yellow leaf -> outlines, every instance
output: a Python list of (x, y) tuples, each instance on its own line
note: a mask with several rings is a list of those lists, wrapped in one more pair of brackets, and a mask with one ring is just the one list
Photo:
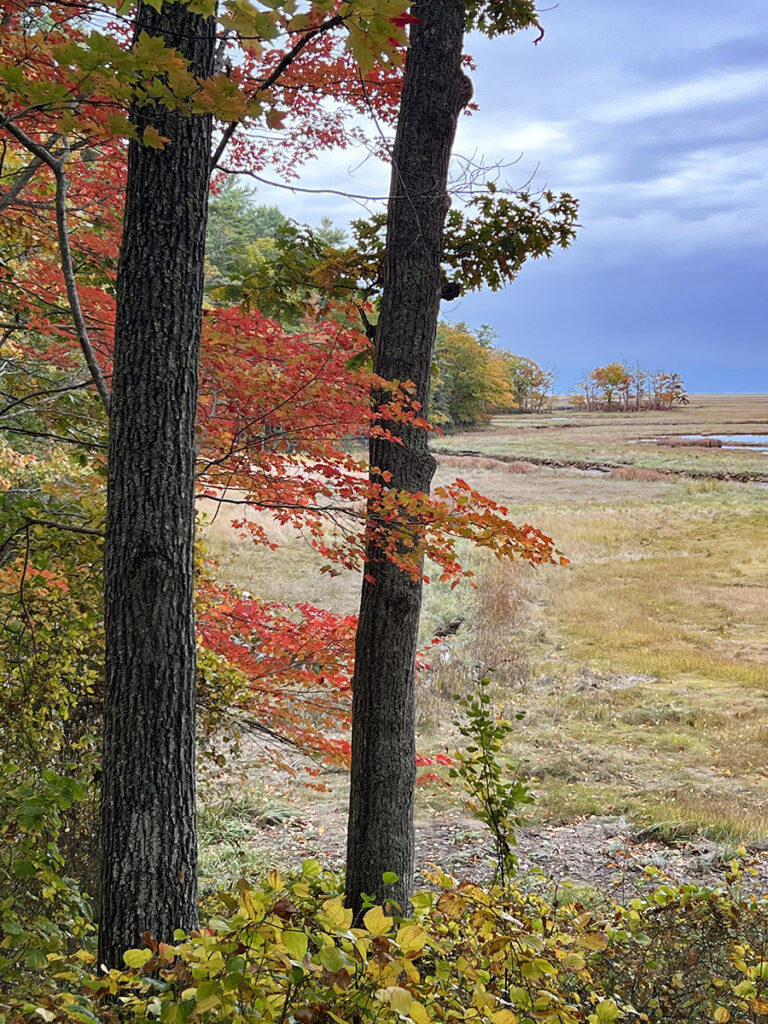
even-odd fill
[(211, 994), (200, 1000), (195, 1003), (194, 1012), (197, 1014), (202, 1014), (214, 1008), (220, 1004), (220, 997), (215, 994)]
[(378, 936), (386, 934), (391, 929), (393, 922), (393, 918), (389, 916), (385, 915), (381, 907), (374, 907), (365, 914), (363, 918), (363, 922), (366, 929), (373, 935)]
[(723, 1006), (718, 1006), (714, 1012), (714, 1020), (719, 1024), (726, 1024), (730, 1019), (731, 1015), (729, 1010)]
[(580, 970), (584, 968), (585, 964), (585, 959), (580, 953), (568, 953), (565, 957), (563, 963), (566, 968), (572, 970)]
[(403, 926), (397, 933), (397, 942), (405, 956), (410, 958), (421, 953), (427, 941), (427, 934), (425, 930), (422, 926), (415, 924)]
[(593, 951), (602, 951), (608, 946), (608, 938), (603, 933), (595, 932), (593, 933), (585, 933), (578, 937), (577, 944), (581, 947)]
[(768, 1000), (756, 997), (749, 999), (749, 1006), (757, 1013), (761, 1015), (768, 1015)]
[(151, 949), (129, 949), (124, 953), (123, 958), (126, 965), (130, 968), (142, 968), (153, 956)]
[(251, 891), (246, 889), (242, 892), (241, 897), (242, 903), (245, 910), (250, 919), (256, 922), (260, 921), (264, 918), (265, 910), (263, 903), (256, 899)]
[[(409, 1011), (409, 1015), (414, 1024), (431, 1024), (432, 1020), (426, 1008), (420, 1003), (414, 1000), (411, 1004)], [(516, 1022), (502, 1022), (499, 1024), (516, 1024)]]
[(491, 1019), (494, 1024), (518, 1024), (519, 1018), (517, 1014), (507, 1009), (502, 1009), (491, 1014)]
[(350, 928), (353, 920), (353, 911), (349, 908), (345, 908), (340, 898), (333, 898), (325, 901), (322, 906), (322, 912), (328, 920), (332, 927), (340, 931), (344, 931)]
[(449, 892), (441, 894), (436, 905), (438, 911), (443, 914), (451, 920), (456, 920), (463, 914), (466, 908), (466, 903), (459, 895)]
[(391, 1007), (394, 1012), (405, 1015), (409, 1014), (413, 1001), (411, 994), (408, 990), (398, 986), (390, 986), (383, 990), (384, 997)]

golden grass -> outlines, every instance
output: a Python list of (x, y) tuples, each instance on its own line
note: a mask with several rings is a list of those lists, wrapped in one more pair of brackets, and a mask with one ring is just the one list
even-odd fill
[[(279, 524), (270, 513), (244, 509), (238, 505), (220, 504), (214, 500), (205, 499), (198, 502), (199, 523), (209, 556), (218, 564), (218, 577), (267, 600), (291, 603), (305, 602), (328, 608), (340, 614), (353, 614), (358, 609), (361, 575), (352, 571), (344, 571), (333, 577), (320, 571), (327, 559), (320, 555), (307, 538), (291, 527)], [(257, 545), (231, 523), (246, 518), (263, 526), (271, 542), (281, 545), (275, 550)]]
[(447, 455), (436, 453), (435, 458), (438, 466), (455, 468), (481, 470), (497, 470), (503, 473), (521, 474), (533, 472), (538, 468), (532, 463), (523, 461), (504, 462), (500, 460), (484, 457), (471, 457)]
[(658, 471), (637, 466), (622, 466), (611, 469), (608, 474), (610, 478), (620, 480), (645, 481), (661, 481), (669, 479), (669, 475)]

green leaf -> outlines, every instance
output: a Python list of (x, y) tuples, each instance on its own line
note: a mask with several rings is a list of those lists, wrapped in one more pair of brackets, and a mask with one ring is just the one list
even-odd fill
[(302, 961), (306, 955), (308, 946), (308, 937), (306, 933), (298, 930), (288, 930), (283, 933), (282, 937), (283, 943), (290, 956), (293, 960)]
[(597, 1005), (596, 1014), (596, 1018), (599, 1024), (612, 1024), (619, 1016), (619, 1009), (613, 999), (603, 1000)]
[(143, 144), (151, 148), (161, 150), (165, 148), (165, 143), (169, 140), (160, 134), (156, 127), (148, 124), (143, 131), (142, 140)]
[(363, 368), (371, 369), (373, 365), (373, 359), (371, 351), (366, 348), (357, 353), (348, 359), (345, 364), (345, 369), (351, 372), (357, 371)]
[(124, 963), (130, 968), (140, 969), (152, 958), (153, 954), (150, 949), (129, 949), (123, 955)]
[(322, 948), (318, 958), (323, 967), (331, 973), (336, 973), (347, 968), (349, 964), (348, 958), (343, 953), (340, 949), (333, 945), (327, 945)]
[(301, 867), (302, 873), (305, 877), (312, 878), (318, 877), (322, 872), (322, 866), (315, 858), (308, 858), (303, 861)]

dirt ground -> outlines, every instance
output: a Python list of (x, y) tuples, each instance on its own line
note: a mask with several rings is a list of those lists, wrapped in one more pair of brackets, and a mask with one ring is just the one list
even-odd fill
[[(623, 817), (587, 817), (564, 824), (540, 824), (519, 830), (517, 848), (521, 874), (526, 883), (536, 884), (537, 878), (595, 890), (597, 894), (621, 900), (668, 879), (673, 883), (692, 882), (709, 885), (725, 885), (730, 862), (723, 859), (724, 850), (712, 841), (692, 834), (687, 837), (682, 826), (676, 837), (663, 839), (655, 830), (633, 828)], [(308, 799), (290, 818), (256, 825), (249, 840), (273, 866), (284, 869), (299, 866), (302, 860), (312, 856), (331, 869), (343, 868), (345, 852), (346, 814), (338, 799)], [(460, 811), (443, 810), (418, 814), (416, 826), (417, 883), (434, 865), (460, 879), (488, 883), (493, 877), (493, 845), (483, 825)], [(757, 872), (749, 876), (747, 885), (762, 892), (768, 891), (768, 851), (749, 849), (742, 862)], [(658, 869), (659, 875), (647, 876), (646, 867)]]

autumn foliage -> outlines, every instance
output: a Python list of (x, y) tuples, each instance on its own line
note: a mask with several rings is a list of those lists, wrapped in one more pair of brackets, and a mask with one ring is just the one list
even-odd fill
[[(237, 48), (232, 34), (213, 78), (198, 82), (179, 55), (144, 35), (131, 47), (127, 16), (83, 5), (20, 3), (3, 0), (0, 51), (0, 126), (4, 141), (0, 205), (1, 345), (0, 464), (0, 588), (12, 612), (4, 621), (6, 679), (21, 692), (29, 676), (51, 680), (55, 659), (45, 631), (55, 617), (75, 650), (89, 651), (89, 699), (98, 707), (100, 684), (100, 534), (103, 528), (107, 420), (82, 358), (89, 345), (108, 388), (114, 327), (115, 284), (125, 172), (126, 139), (136, 136), (126, 112), (139, 80), (147, 102), (214, 112), (230, 145), (218, 155), (220, 169), (290, 174), (315, 152), (360, 139), (362, 129), (344, 111), (373, 109), (385, 124), (394, 121), (398, 99), (406, 4), (386, 6), (392, 17), (363, 23), (349, 4), (316, 3), (302, 15), (289, 3), (268, 12), (225, 4), (224, 26), (250, 40)], [(417, 575), (424, 550), (441, 579), (455, 582), (466, 575), (455, 552), (458, 539), (468, 538), (499, 555), (539, 562), (558, 561), (552, 541), (533, 528), (510, 523), (504, 509), (459, 480), (432, 495), (396, 493), (382, 480), (371, 484), (361, 442), (373, 435), (393, 439), (392, 424), (406, 422), (428, 429), (406, 381), (391, 385), (366, 370), (371, 344), (361, 328), (357, 294), (339, 297), (337, 259), (331, 252), (313, 266), (308, 287), (290, 294), (290, 317), (280, 317), (280, 281), (263, 298), (273, 316), (260, 313), (258, 291), (233, 304), (212, 299), (205, 312), (199, 407), (199, 495), (240, 506), (239, 528), (257, 544), (274, 544), (256, 509), (300, 530), (325, 557), (327, 571), (377, 572), (362, 562), (367, 536), (379, 535), (388, 558)], [(203, 648), (201, 700), (217, 726), (228, 712), (304, 749), (337, 757), (346, 750), (339, 733), (346, 723), (354, 621), (303, 605), (295, 610), (262, 603), (218, 582), (201, 560), (198, 635)], [(76, 327), (62, 260), (62, 237), (68, 242), (83, 328)], [(387, 395), (384, 404), (372, 411), (369, 396), (374, 386)], [(66, 702), (75, 699), (60, 673), (57, 691)], [(142, 144), (161, 148), (165, 141), (146, 130)], [(345, 18), (347, 43), (332, 30)]]

